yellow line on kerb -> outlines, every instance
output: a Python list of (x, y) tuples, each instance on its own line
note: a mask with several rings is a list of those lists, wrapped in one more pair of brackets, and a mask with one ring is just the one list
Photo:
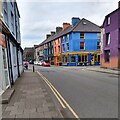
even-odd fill
[(38, 72), (38, 73), (46, 83), (50, 88), (60, 103), (63, 108), (65, 109), (66, 107), (65, 106), (58, 96), (55, 92), (51, 85), (49, 84), (47, 80), (43, 75)]
[[(64, 104), (68, 107), (68, 108), (72, 113), (75, 117), (76, 118), (80, 120), (80, 118), (78, 116), (70, 106), (60, 94), (57, 90), (41, 73), (37, 72), (43, 79), (47, 84), (53, 92), (54, 94), (57, 97), (58, 100), (62, 106), (63, 108), (67, 108), (64, 106)], [(63, 104), (63, 102), (65, 103)], [(59, 97), (61, 97), (59, 98)], [(60, 99), (62, 99), (60, 100)], [(61, 100), (63, 100), (61, 101)], [(64, 101), (62, 102), (62, 101)], [(57, 93), (57, 94), (56, 94)], [(59, 97), (58, 96), (59, 96)]]

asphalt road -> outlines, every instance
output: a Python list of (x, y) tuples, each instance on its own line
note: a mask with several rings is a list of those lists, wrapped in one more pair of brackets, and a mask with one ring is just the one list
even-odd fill
[(41, 72), (55, 87), (60, 93), (64, 98), (77, 114), (80, 118), (117, 118), (118, 116), (118, 79), (117, 75), (115, 75), (104, 73), (100, 73), (93, 71), (89, 71), (86, 69), (78, 67), (77, 68), (73, 67), (45, 67), (35, 66), (35, 70), (37, 71), (37, 70)]

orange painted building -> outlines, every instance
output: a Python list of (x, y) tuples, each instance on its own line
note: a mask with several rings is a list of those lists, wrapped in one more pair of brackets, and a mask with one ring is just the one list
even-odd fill
[(54, 65), (61, 65), (62, 61), (62, 57), (61, 50), (60, 38), (56, 38), (58, 39), (55, 39), (53, 43), (54, 43)]
[[(54, 65), (59, 65), (57, 66), (62, 65), (62, 53), (61, 42), (61, 38), (60, 37), (56, 37), (54, 40), (53, 44), (54, 48)], [(58, 33), (62, 34), (63, 30), (65, 30), (69, 25), (70, 27), (70, 23), (63, 23), (63, 28), (59, 27), (56, 28), (56, 33)]]

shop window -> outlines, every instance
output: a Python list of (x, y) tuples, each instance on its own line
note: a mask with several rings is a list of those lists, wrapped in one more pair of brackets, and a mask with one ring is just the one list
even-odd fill
[(105, 59), (105, 62), (110, 62), (110, 50), (105, 50), (104, 53), (105, 57), (104, 55)]
[(82, 31), (80, 34), (80, 39), (83, 40), (84, 40), (84, 33)]
[(67, 63), (68, 61), (68, 57), (66, 55), (64, 60), (66, 60), (63, 62)]
[(98, 62), (100, 62), (100, 55), (98, 55)]
[(106, 33), (106, 46), (110, 44), (110, 33)]
[(100, 50), (101, 47), (100, 42), (97, 42), (97, 50)]
[(81, 55), (78, 55), (78, 62), (82, 62)]
[(64, 62), (64, 56), (62, 56), (62, 62)]
[(87, 62), (87, 55), (85, 55), (85, 62)]
[(88, 61), (88, 57), (87, 54), (80, 54), (82, 55), (78, 55), (78, 62), (82, 63), (83, 62), (87, 62)]
[(95, 54), (94, 56), (96, 63), (97, 61), (97, 54)]
[(69, 51), (69, 43), (67, 43), (66, 46), (66, 50)]
[(75, 56), (71, 56), (71, 62), (75, 62)]
[(85, 49), (84, 46), (84, 42), (80, 42), (80, 50), (84, 50)]

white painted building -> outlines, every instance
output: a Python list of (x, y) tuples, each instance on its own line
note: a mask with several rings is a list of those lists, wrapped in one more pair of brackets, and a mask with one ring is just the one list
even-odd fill
[(7, 56), (6, 45), (5, 46), (6, 43), (4, 35), (0, 33), (0, 59), (1, 57), (0, 62), (0, 96), (9, 86), (10, 88), (9, 74), (8, 69), (8, 67), (7, 58), (8, 60)]
[[(5, 36), (6, 44), (5, 52), (7, 61), (8, 72), (9, 84), (10, 82), (9, 86), (12, 86), (17, 79), (19, 76), (20, 78), (20, 76), (23, 71), (23, 51), (21, 47), (21, 43), (20, 26), (20, 16), (18, 8), (16, 1), (12, 2), (11, 0), (2, 0), (2, 3), (0, 3), (1, 8), (2, 12), (1, 11), (0, 13), (2, 13), (2, 16), (0, 20), (1, 22), (1, 27), (2, 27), (1, 31), (4, 36)], [(1, 71), (0, 76), (2, 73), (3, 77), (4, 78), (5, 78), (7, 73), (5, 71), (5, 76)], [(1, 68), (3, 68), (1, 64), (2, 64), (2, 61), (0, 62)], [(0, 54), (0, 57), (4, 55)], [(3, 49), (2, 47), (2, 49), (1, 52)], [(8, 55), (8, 59), (7, 57)], [(2, 71), (4, 71), (3, 69)]]

